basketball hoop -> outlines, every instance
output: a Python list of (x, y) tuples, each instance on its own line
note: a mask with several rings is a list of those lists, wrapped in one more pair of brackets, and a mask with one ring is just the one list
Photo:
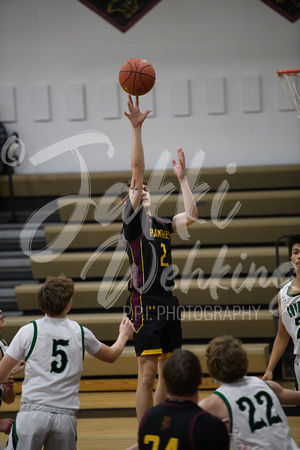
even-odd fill
[(284, 89), (286, 92), (292, 104), (296, 110), (300, 120), (300, 69), (295, 70), (284, 70), (276, 71), (280, 79)]

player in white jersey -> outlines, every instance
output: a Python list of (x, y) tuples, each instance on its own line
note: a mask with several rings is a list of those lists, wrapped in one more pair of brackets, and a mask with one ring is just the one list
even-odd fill
[(229, 419), (229, 431), (231, 435), (231, 445), (233, 450), (239, 450), (243, 446), (248, 446), (253, 450), (291, 450), (299, 449), (290, 435), (288, 422), (281, 403), (288, 405), (300, 405), (300, 392), (284, 389), (277, 383), (273, 381), (265, 382), (257, 377), (247, 376), (248, 358), (241, 341), (230, 336), (221, 336), (213, 339), (209, 344), (206, 351), (206, 357), (208, 374), (223, 384), (210, 396), (200, 401), (199, 405), (205, 410), (223, 420)]
[(72, 305), (72, 298), (74, 291), (74, 282), (63, 274), (58, 277), (48, 277), (45, 284), (37, 293), (37, 299), (40, 309), (45, 313), (45, 317), (22, 327), (13, 339), (0, 363), (0, 382), (5, 381), (7, 377), (17, 362), (25, 357), (25, 376), (22, 387), (21, 407), (10, 434), (7, 449), (22, 450), (72, 450), (76, 449), (76, 412), (79, 408), (78, 394), (85, 350), (97, 359), (107, 362), (113, 362), (120, 356), (127, 341), (133, 332), (133, 326), (128, 319), (123, 319), (120, 325), (118, 340), (110, 347), (99, 341), (91, 331), (66, 317)]
[(264, 380), (273, 380), (273, 372), (277, 364), (284, 352), (289, 342), (290, 338), (292, 338), (294, 345), (294, 352), (295, 356), (294, 365), (296, 390), (300, 389), (300, 235), (291, 235), (288, 242), (290, 257), (295, 273), (294, 279), (285, 285), (280, 291), (278, 295), (279, 321), (277, 334), (273, 346), (269, 362), (265, 373), (263, 377)]
[[(8, 347), (7, 343), (4, 339), (0, 338), (0, 360), (2, 359)], [(20, 372), (24, 369), (24, 362), (22, 359), (14, 368), (12, 371), (12, 375), (18, 374)], [(3, 314), (1, 313), (4, 311), (0, 310), (0, 334), (2, 331), (6, 326)]]
[(6, 341), (4, 341), (4, 340), (0, 338), (0, 359), (2, 359), (5, 353), (8, 346), (7, 345)]
[[(7, 348), (7, 344), (6, 341), (1, 338), (0, 339), (0, 360), (2, 359), (5, 353)], [(2, 313), (4, 311), (0, 310), (0, 333), (2, 332), (5, 327), (6, 326), (4, 317)]]
[[(15, 398), (14, 384), (14, 380), (13, 376), (10, 376), (8, 383), (0, 384), (0, 407), (2, 402), (9, 404), (13, 402)], [(13, 418), (5, 418), (0, 420), (0, 431), (8, 435), (11, 429), (14, 422)], [(2, 359), (6, 351), (7, 347), (7, 343), (0, 337), (0, 360)], [(3, 314), (1, 309), (0, 311), (0, 334), (6, 325)], [(4, 449), (0, 444), (0, 450)]]

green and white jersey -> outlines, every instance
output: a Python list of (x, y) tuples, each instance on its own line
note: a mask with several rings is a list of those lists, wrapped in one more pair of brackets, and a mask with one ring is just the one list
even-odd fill
[[(0, 360), (2, 359), (8, 347), (5, 341), (0, 338)], [(2, 400), (4, 389), (1, 383), (0, 386), (0, 407), (2, 403)]]
[(294, 354), (300, 354), (300, 292), (295, 294), (290, 294), (289, 292), (292, 281), (290, 281), (280, 290), (280, 294), (282, 315), (282, 322), (293, 341), (294, 345)]
[(49, 407), (75, 410), (79, 408), (78, 390), (83, 366), (83, 361), (85, 349), (92, 355), (99, 351), (101, 344), (90, 330), (67, 318), (55, 318), (45, 317), (22, 327), (13, 339), (7, 350), (7, 354), (18, 361), (25, 358), (25, 376), (22, 386), (22, 394), (21, 403), (35, 403)]
[(0, 338), (0, 359), (2, 359), (8, 347), (6, 343), (3, 339)]
[(230, 421), (231, 445), (233, 450), (240, 450), (241, 446), (250, 446), (251, 450), (293, 450), (298, 448), (290, 435), (288, 422), (279, 400), (272, 388), (265, 382), (257, 377), (246, 376), (234, 383), (223, 383), (215, 392), (226, 404), (229, 414)]

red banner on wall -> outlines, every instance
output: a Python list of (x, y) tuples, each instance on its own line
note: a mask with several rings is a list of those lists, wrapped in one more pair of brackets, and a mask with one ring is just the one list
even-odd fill
[(78, 0), (82, 3), (98, 14), (122, 32), (126, 32), (131, 27), (144, 15), (161, 0)]
[(300, 0), (261, 0), (261, 1), (269, 6), (291, 22), (294, 22), (300, 18)]

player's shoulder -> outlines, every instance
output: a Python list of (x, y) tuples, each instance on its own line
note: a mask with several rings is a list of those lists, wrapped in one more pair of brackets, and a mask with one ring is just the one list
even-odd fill
[(219, 390), (216, 390), (209, 396), (201, 400), (198, 404), (199, 407), (203, 410), (214, 416), (220, 417), (220, 412), (221, 414), (222, 412), (221, 417), (223, 417), (227, 416), (227, 411), (226, 406), (224, 403), (224, 397), (219, 395)]
[(30, 337), (35, 335), (33, 334), (38, 334), (38, 328), (36, 325), (36, 321), (32, 321), (20, 327), (16, 334), (15, 335), (14, 339), (20, 339), (21, 341), (26, 339), (26, 337)]
[(224, 423), (222, 419), (218, 417), (207, 411), (203, 410), (203, 414), (199, 415), (199, 419), (200, 417), (203, 421), (218, 425), (219, 427), (220, 425), (222, 429), (224, 424)]
[(21, 332), (21, 330), (28, 331), (26, 330), (31, 330), (35, 329), (38, 324), (39, 324), (42, 319), (39, 319), (31, 321), (27, 324), (23, 325), (20, 329)]
[(290, 280), (284, 284), (280, 289), (280, 295), (285, 294), (291, 285), (293, 281), (294, 280)]
[(173, 232), (173, 227), (172, 229), (173, 224), (173, 220), (174, 216), (160, 216), (162, 217), (155, 216), (151, 216), (151, 220), (153, 224), (159, 228), (166, 228), (169, 232)]
[(153, 215), (151, 216), (152, 220), (154, 220), (160, 223), (168, 224), (172, 223), (173, 217), (174, 217), (173, 215), (169, 216), (157, 216)]
[(207, 397), (203, 398), (198, 404), (198, 405), (201, 409), (206, 410), (204, 409), (210, 405), (218, 404), (220, 402), (220, 398), (219, 395), (216, 395), (218, 390), (217, 390)]
[(266, 390), (267, 389), (269, 388), (271, 392), (274, 392), (277, 396), (281, 393), (283, 389), (281, 385), (273, 380), (265, 380), (264, 382), (266, 386)]
[(207, 433), (211, 433), (212, 430), (220, 436), (228, 437), (228, 431), (225, 423), (224, 420), (228, 420), (228, 413), (227, 415), (226, 413), (224, 418), (218, 417), (216, 415), (204, 410), (205, 409), (199, 408), (201, 411), (200, 415), (199, 413), (197, 419), (199, 426), (202, 430), (206, 430)]

